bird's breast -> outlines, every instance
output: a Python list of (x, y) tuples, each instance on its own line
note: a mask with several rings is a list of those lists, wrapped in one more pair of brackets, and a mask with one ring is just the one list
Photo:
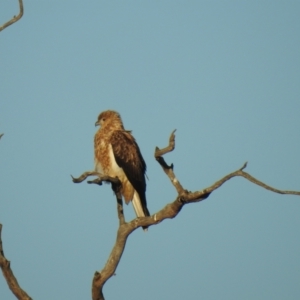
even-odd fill
[(117, 176), (121, 181), (125, 174), (122, 168), (119, 167), (115, 159), (112, 147), (108, 140), (104, 139), (97, 139), (95, 136), (95, 170), (98, 172), (108, 176), (115, 177)]

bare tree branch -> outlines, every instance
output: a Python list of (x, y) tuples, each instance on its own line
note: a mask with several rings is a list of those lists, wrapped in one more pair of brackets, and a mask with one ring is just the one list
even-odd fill
[(84, 172), (80, 177), (76, 178), (71, 175), (72, 179), (74, 183), (80, 183), (90, 176), (95, 176), (99, 177), (92, 181), (88, 181), (89, 184), (95, 184), (102, 185), (102, 182), (110, 182), (116, 185), (120, 185), (121, 184), (118, 178), (114, 178), (109, 176), (102, 175), (102, 174), (95, 171), (86, 171), (88, 172)]
[[(156, 148), (155, 153), (155, 157), (158, 161), (169, 178), (171, 182), (175, 187), (178, 193), (186, 203), (193, 202), (197, 202), (206, 199), (207, 197), (203, 199), (204, 195), (208, 196), (212, 192), (218, 188), (230, 179), (236, 176), (240, 176), (247, 179), (253, 183), (258, 185), (268, 190), (272, 191), (276, 193), (283, 194), (300, 195), (300, 192), (296, 191), (290, 191), (280, 190), (272, 187), (260, 181), (249, 174), (243, 171), (247, 166), (247, 162), (239, 169), (225, 176), (211, 186), (201, 191), (197, 191), (192, 193), (187, 191), (182, 188), (178, 180), (175, 176), (173, 170), (173, 163), (170, 168), (165, 162), (162, 157), (160, 157), (161, 153), (165, 154), (174, 150), (175, 146), (175, 137), (174, 130), (171, 134), (169, 141), (169, 146), (168, 146), (162, 150)], [(165, 169), (167, 165), (167, 170)], [(160, 162), (163, 161), (163, 163)]]
[[(2, 242), (1, 232), (2, 230), (2, 224), (0, 224), (0, 266), (2, 270), (3, 275), (10, 289), (16, 297), (17, 299), (22, 300), (28, 300), (32, 299), (19, 285), (17, 280), (14, 275), (10, 267), (10, 263), (5, 257)], [(6, 28), (7, 27), (18, 21), (23, 15), (24, 11), (23, 4), (22, 0), (19, 0), (19, 4), (20, 10), (19, 15), (15, 16), (9, 21), (0, 26), (0, 32)], [(5, 134), (0, 134), (0, 139), (2, 138), (1, 137)]]
[(32, 298), (19, 286), (18, 282), (13, 273), (10, 267), (10, 261), (8, 261), (5, 257), (2, 242), (1, 232), (2, 230), (2, 224), (0, 224), (0, 266), (2, 270), (3, 275), (10, 289), (16, 297), (17, 299), (22, 300), (32, 300)]
[(169, 165), (167, 164), (162, 156), (163, 155), (172, 151), (175, 149), (175, 129), (171, 134), (169, 140), (169, 145), (162, 149), (158, 149), (160, 148), (156, 147), (154, 155), (155, 158), (161, 166), (169, 178), (176, 189), (178, 194), (181, 194), (185, 192), (185, 190), (177, 179), (173, 171), (173, 164)]
[(0, 139), (1, 139), (4, 134), (0, 134)]
[(164, 161), (163, 155), (172, 151), (175, 149), (175, 129), (171, 134), (169, 140), (169, 145), (162, 149), (156, 147), (154, 156), (166, 174), (177, 191), (178, 195), (174, 201), (168, 204), (163, 208), (152, 216), (136, 218), (126, 224), (123, 212), (122, 199), (119, 190), (121, 184), (118, 179), (105, 176), (93, 171), (84, 173), (78, 178), (73, 177), (73, 182), (78, 183), (83, 181), (90, 176), (95, 176), (99, 177), (92, 181), (87, 182), (101, 185), (103, 181), (111, 182), (113, 190), (116, 194), (119, 220), (119, 228), (117, 234), (117, 239), (105, 266), (100, 272), (95, 272), (92, 285), (92, 300), (104, 300), (103, 287), (107, 280), (114, 275), (124, 250), (128, 236), (135, 230), (140, 227), (150, 226), (155, 225), (166, 219), (176, 217), (184, 205), (187, 204), (201, 201), (209, 197), (212, 192), (222, 186), (225, 182), (234, 177), (239, 176), (243, 177), (255, 184), (274, 192), (284, 194), (300, 195), (300, 192), (296, 191), (287, 191), (276, 189), (263, 183), (244, 171), (247, 165), (247, 162), (239, 169), (225, 176), (210, 186), (202, 190), (191, 192), (183, 188), (178, 179), (177, 179), (173, 170), (173, 164), (169, 165)]
[(5, 23), (1, 26), (0, 27), (0, 32), (6, 28), (7, 27), (18, 21), (23, 15), (24, 11), (23, 4), (22, 0), (19, 0), (19, 4), (20, 10), (19, 14), (17, 16), (13, 16), (13, 18), (7, 22)]

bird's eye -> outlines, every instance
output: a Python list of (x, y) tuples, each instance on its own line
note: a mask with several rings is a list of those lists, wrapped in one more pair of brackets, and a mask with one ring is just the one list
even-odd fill
[(105, 121), (105, 118), (102, 118), (102, 121)]

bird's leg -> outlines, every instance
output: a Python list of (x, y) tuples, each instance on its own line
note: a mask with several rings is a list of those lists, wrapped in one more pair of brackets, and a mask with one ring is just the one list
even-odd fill
[(114, 192), (116, 196), (117, 204), (117, 209), (119, 221), (119, 225), (125, 224), (125, 220), (123, 208), (123, 204), (121, 191), (122, 185), (120, 181), (119, 180), (116, 182), (111, 182), (112, 189)]

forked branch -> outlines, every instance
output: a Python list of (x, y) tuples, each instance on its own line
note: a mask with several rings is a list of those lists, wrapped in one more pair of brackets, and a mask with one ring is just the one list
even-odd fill
[(10, 289), (17, 299), (22, 300), (32, 300), (32, 298), (19, 286), (18, 282), (13, 273), (10, 267), (10, 261), (8, 261), (5, 257), (3, 247), (1, 234), (2, 228), (2, 224), (0, 224), (0, 266), (2, 270), (3, 275)]
[[(243, 171), (247, 166), (247, 162), (239, 169), (225, 176), (221, 179), (210, 186), (200, 191), (193, 192), (189, 192), (183, 189), (179, 181), (175, 176), (173, 169), (173, 163), (170, 168), (165, 162), (163, 158), (160, 155), (163, 150), (163, 155), (174, 150), (175, 146), (175, 137), (174, 130), (171, 134), (169, 141), (169, 146), (161, 150), (156, 148), (154, 155), (156, 159), (160, 164), (172, 183), (178, 192), (181, 191), (181, 195), (179, 192), (178, 193), (181, 197), (182, 201), (187, 203), (194, 202), (198, 202), (205, 199), (215, 190), (225, 183), (225, 182), (234, 177), (239, 176), (243, 177), (255, 184), (256, 184), (268, 190), (272, 191), (276, 193), (283, 194), (300, 195), (299, 191), (280, 190), (272, 187), (255, 178), (249, 174)], [(207, 196), (204, 199), (203, 196)]]
[(23, 4), (22, 0), (19, 0), (19, 5), (20, 11), (18, 15), (17, 16), (13, 16), (13, 18), (7, 22), (5, 23), (1, 26), (0, 27), (0, 32), (6, 28), (7, 27), (18, 21), (23, 15), (24, 11)]
[(247, 162), (239, 169), (225, 176), (210, 186), (202, 190), (191, 192), (183, 188), (178, 179), (177, 179), (173, 170), (173, 164), (169, 165), (165, 162), (163, 155), (172, 151), (175, 149), (175, 129), (171, 134), (169, 140), (169, 145), (162, 149), (156, 147), (154, 156), (168, 177), (175, 188), (178, 194), (175, 200), (167, 205), (159, 211), (151, 216), (145, 217), (137, 218), (129, 222), (125, 222), (121, 196), (119, 191), (121, 182), (116, 178), (112, 178), (107, 176), (103, 176), (96, 172), (85, 172), (78, 178), (73, 178), (73, 182), (78, 183), (83, 181), (90, 176), (97, 176), (97, 179), (87, 182), (101, 185), (103, 181), (111, 182), (112, 187), (116, 194), (119, 220), (119, 226), (117, 234), (117, 239), (106, 264), (100, 272), (95, 272), (92, 285), (92, 300), (100, 300), (104, 299), (103, 290), (103, 286), (108, 279), (114, 275), (124, 250), (128, 236), (136, 229), (140, 227), (148, 227), (155, 225), (168, 218), (175, 218), (183, 206), (190, 203), (201, 201), (208, 198), (212, 192), (222, 186), (225, 182), (234, 177), (239, 176), (243, 177), (255, 184), (274, 192), (282, 194), (287, 194), (300, 195), (300, 192), (296, 191), (285, 191), (274, 188), (263, 183), (244, 171), (247, 165)]

